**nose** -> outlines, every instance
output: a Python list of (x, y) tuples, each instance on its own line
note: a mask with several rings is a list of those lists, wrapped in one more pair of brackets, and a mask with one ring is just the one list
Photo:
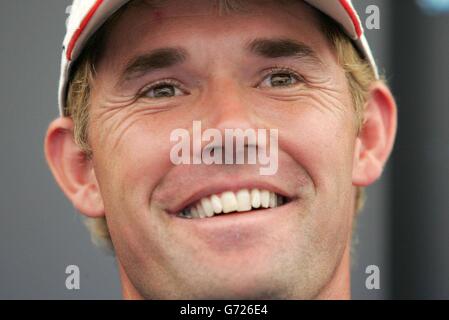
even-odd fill
[(229, 77), (222, 77), (224, 78), (217, 79), (211, 84), (205, 94), (204, 101), (206, 105), (206, 112), (204, 124), (206, 127), (213, 128), (223, 131), (226, 129), (241, 129), (245, 130), (250, 128), (254, 128), (255, 117), (251, 111), (251, 104), (245, 91), (249, 89), (243, 86), (236, 81)]
[[(221, 142), (215, 141), (209, 145), (209, 141), (203, 139), (202, 146), (207, 151), (212, 150), (212, 153), (218, 152), (217, 157), (223, 156), (223, 163), (241, 163), (245, 157), (245, 153), (249, 157), (255, 158), (255, 154), (258, 147), (257, 128), (257, 118), (253, 110), (249, 92), (250, 88), (246, 87), (231, 77), (218, 77), (211, 81), (203, 97), (203, 109), (204, 111), (201, 123), (203, 127), (202, 130), (213, 129), (219, 132), (222, 138)], [(252, 162), (256, 163), (255, 159)]]

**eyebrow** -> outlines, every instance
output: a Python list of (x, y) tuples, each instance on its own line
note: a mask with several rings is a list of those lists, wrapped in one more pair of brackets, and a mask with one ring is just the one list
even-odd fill
[[(156, 49), (131, 59), (127, 64), (120, 78), (119, 83), (137, 78), (152, 71), (168, 68), (181, 64), (188, 59), (188, 53), (184, 48), (178, 47), (168, 47)], [(286, 58), (290, 57), (302, 60), (309, 59), (314, 63), (322, 65), (321, 61), (314, 50), (310, 46), (292, 39), (284, 38), (257, 38), (247, 42), (246, 49), (250, 52), (260, 57), (273, 59), (278, 58)]]
[(248, 42), (246, 46), (249, 51), (261, 57), (274, 59), (277, 58), (296, 58), (301, 60), (310, 59), (311, 62), (322, 65), (323, 64), (321, 60), (313, 49), (309, 46), (302, 42), (299, 42), (295, 40), (286, 38), (257, 38)]
[(153, 50), (148, 53), (138, 56), (132, 59), (127, 64), (122, 74), (121, 79), (123, 81), (131, 80), (144, 74), (157, 70), (172, 67), (178, 65), (182, 63), (187, 59), (188, 55), (186, 50), (182, 48), (172, 48), (161, 48)]

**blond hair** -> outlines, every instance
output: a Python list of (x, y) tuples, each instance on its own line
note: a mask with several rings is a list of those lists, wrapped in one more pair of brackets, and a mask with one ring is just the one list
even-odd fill
[[(71, 117), (74, 123), (74, 137), (75, 141), (85, 154), (87, 159), (91, 159), (92, 151), (88, 142), (88, 136), (89, 114), (91, 91), (95, 78), (95, 66), (100, 58), (108, 32), (128, 7), (143, 0), (135, 0), (130, 2), (115, 13), (95, 34), (87, 43), (82, 54), (74, 64), (68, 86), (66, 104), (64, 111), (64, 116)], [(377, 80), (372, 66), (361, 55), (347, 35), (343, 33), (338, 25), (328, 17), (323, 14), (319, 13), (323, 32), (336, 53), (337, 58), (345, 73), (355, 109), (355, 119), (358, 132), (363, 128), (363, 119), (366, 100), (371, 84)], [(87, 218), (86, 224), (91, 234), (92, 239), (97, 245), (112, 248), (112, 244), (107, 225), (106, 217), (101, 218)], [(232, 12), (241, 9), (241, 0), (217, 0), (218, 4), (219, 14)], [(365, 197), (365, 189), (357, 186), (355, 201), (355, 212), (357, 213), (364, 207)], [(161, 2), (160, 0), (151, 2), (147, 0), (145, 4)]]

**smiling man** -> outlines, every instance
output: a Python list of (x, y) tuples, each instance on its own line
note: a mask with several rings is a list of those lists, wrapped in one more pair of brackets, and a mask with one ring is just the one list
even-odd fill
[[(90, 229), (96, 239), (111, 241), (119, 267), (124, 299), (350, 299), (350, 254), (352, 225), (363, 200), (363, 188), (379, 178), (393, 146), (396, 128), (396, 106), (388, 87), (380, 80), (360, 23), (349, 0), (280, 1), (222, 0), (110, 1), (76, 0), (73, 4), (64, 46), (60, 92), (60, 116), (50, 124), (45, 141), (46, 157), (57, 182), (76, 208), (89, 219)], [(180, 129), (193, 135), (194, 122), (200, 122), (202, 131), (213, 129), (224, 135), (229, 130), (277, 132), (276, 149), (261, 141), (246, 142), (244, 150), (268, 149), (277, 155), (278, 167), (273, 175), (260, 175), (260, 163), (173, 163), (170, 156), (173, 149), (172, 133)], [(209, 145), (210, 139), (200, 139), (200, 150), (227, 153), (226, 145)], [(202, 156), (193, 148), (192, 158)]]

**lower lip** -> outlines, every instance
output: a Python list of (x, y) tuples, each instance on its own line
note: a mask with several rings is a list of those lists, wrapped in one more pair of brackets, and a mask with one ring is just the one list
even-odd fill
[(224, 214), (220, 214), (209, 218), (201, 218), (191, 219), (174, 216), (172, 227), (184, 229), (183, 231), (189, 234), (189, 237), (197, 237), (219, 249), (240, 247), (249, 243), (254, 243), (263, 239), (267, 239), (267, 234), (286, 229), (280, 225), (292, 223), (287, 215), (294, 214), (297, 199), (279, 207), (253, 211)]

